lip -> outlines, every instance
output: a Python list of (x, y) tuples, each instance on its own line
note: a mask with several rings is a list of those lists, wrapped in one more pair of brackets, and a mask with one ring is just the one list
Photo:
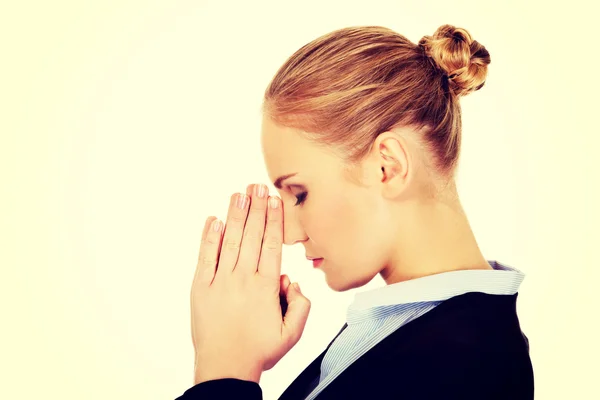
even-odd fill
[(319, 258), (311, 260), (313, 261), (313, 267), (317, 268), (318, 267), (322, 264), (323, 260), (323, 258)]

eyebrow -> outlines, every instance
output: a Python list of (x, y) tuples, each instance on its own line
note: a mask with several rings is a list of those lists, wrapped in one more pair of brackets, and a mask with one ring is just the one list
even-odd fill
[(293, 173), (289, 174), (281, 176), (274, 181), (274, 186), (279, 189), (282, 189), (282, 182), (287, 179), (291, 177), (296, 175), (298, 173)]

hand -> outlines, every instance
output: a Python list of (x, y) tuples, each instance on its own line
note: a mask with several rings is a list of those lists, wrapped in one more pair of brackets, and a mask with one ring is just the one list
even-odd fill
[[(237, 207), (238, 194), (232, 195), (224, 232), (222, 228), (217, 232), (212, 229), (212, 222), (217, 219), (211, 216), (206, 220), (201, 243), (196, 272), (193, 280), (191, 294), (192, 338), (196, 354), (195, 384), (209, 380), (225, 378), (235, 378), (259, 382), (262, 372), (270, 369), (298, 342), (304, 329), (311, 305), (310, 301), (291, 285), (287, 275), (280, 276), (281, 266), (281, 250), (283, 238), (283, 220), (282, 203), (278, 197), (270, 197), (276, 201), (277, 208), (267, 207), (268, 189), (264, 184), (264, 197), (259, 197), (257, 191), (252, 192), (252, 187), (258, 189), (258, 185), (251, 185), (247, 188), (246, 203), (241, 209)], [(287, 310), (283, 317), (280, 295), (287, 301)]]

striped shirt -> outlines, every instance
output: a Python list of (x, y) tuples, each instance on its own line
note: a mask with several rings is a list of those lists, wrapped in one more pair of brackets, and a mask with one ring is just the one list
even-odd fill
[(425, 314), (447, 299), (469, 292), (479, 292), (498, 295), (511, 295), (516, 293), (525, 276), (521, 271), (496, 261), (487, 260), (494, 270), (458, 270), (441, 273), (396, 283), (356, 294), (353, 302), (347, 309), (347, 326), (330, 346), (322, 361), (320, 377), (312, 383), (313, 389), (305, 399), (312, 400), (332, 381), (353, 362), (386, 337), (407, 323)]

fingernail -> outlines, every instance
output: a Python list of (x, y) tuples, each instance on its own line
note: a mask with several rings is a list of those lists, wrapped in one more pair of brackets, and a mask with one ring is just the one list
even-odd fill
[(265, 185), (261, 184), (259, 184), (254, 186), (254, 194), (259, 197), (261, 198), (265, 196), (266, 192), (266, 188)]
[(293, 285), (296, 290), (301, 293), (301, 291), (298, 283), (294, 283)]
[(221, 226), (220, 220), (216, 219), (212, 222), (212, 230), (216, 232), (220, 230)]
[(247, 204), (248, 198), (248, 196), (240, 193), (239, 195), (238, 193), (237, 204), (238, 208), (243, 209), (244, 209)]
[(278, 208), (279, 203), (276, 197), (270, 197), (269, 199), (269, 203), (270, 207), (274, 209)]

